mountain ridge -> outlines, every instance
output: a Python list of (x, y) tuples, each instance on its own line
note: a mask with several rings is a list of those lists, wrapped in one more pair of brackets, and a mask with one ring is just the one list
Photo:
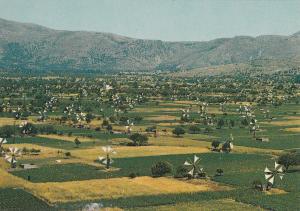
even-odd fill
[(106, 32), (74, 31), (56, 30), (35, 24), (10, 21), (0, 18), (0, 68), (7, 70), (31, 70), (43, 72), (50, 71), (95, 72), (147, 71), (162, 70), (180, 70), (247, 62), (257, 59), (300, 59), (300, 31), (290, 36), (272, 35), (263, 35), (255, 37), (247, 36), (238, 36), (231, 38), (220, 38), (209, 41), (187, 41), (179, 42), (155, 40), (149, 40), (133, 38)]

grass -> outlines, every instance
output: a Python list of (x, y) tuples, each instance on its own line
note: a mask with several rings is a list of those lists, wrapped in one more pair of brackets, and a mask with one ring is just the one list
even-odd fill
[(260, 211), (264, 209), (252, 205), (246, 204), (239, 202), (237, 202), (231, 199), (221, 199), (219, 200), (213, 200), (198, 202), (186, 202), (178, 203), (170, 205), (155, 206), (145, 207), (141, 207), (129, 209), (129, 211), (154, 211), (152, 210), (159, 211), (208, 211), (215, 210), (230, 211), (234, 210), (253, 211)]
[(11, 210), (16, 211), (26, 211), (41, 210), (45, 211), (56, 210), (43, 201), (35, 197), (29, 193), (23, 190), (19, 189), (6, 188), (4, 189), (0, 189), (0, 210), (7, 211)]
[[(31, 182), (56, 182), (69, 181), (93, 179), (108, 178), (125, 177), (132, 173), (138, 173), (142, 176), (147, 176), (151, 175), (150, 167), (155, 163), (162, 160), (170, 162), (174, 165), (174, 170), (188, 159), (192, 159), (193, 154), (182, 154), (180, 155), (169, 155), (123, 158), (114, 158), (113, 168), (119, 168), (119, 170), (106, 172), (99, 170), (99, 167), (83, 164), (76, 163), (78, 164), (45, 165), (37, 169), (22, 170), (11, 172), (15, 175), (26, 179), (29, 174), (31, 177)], [(271, 164), (272, 162), (269, 156), (252, 154), (235, 154), (213, 153), (201, 153), (197, 154), (201, 159), (201, 163), (209, 175), (214, 175), (217, 168), (222, 168), (226, 174), (242, 172), (262, 171), (267, 163)]]

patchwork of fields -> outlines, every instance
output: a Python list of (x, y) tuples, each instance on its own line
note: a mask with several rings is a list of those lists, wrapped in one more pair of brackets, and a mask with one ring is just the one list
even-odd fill
[[(299, 165), (291, 166), (282, 179), (275, 178), (274, 187), (269, 191), (258, 191), (253, 188), (253, 180), (265, 182), (264, 170), (267, 165), (271, 169), (281, 154), (300, 150), (300, 120), (299, 105), (291, 102), (278, 106), (266, 105), (274, 119), (267, 119), (262, 111), (266, 106), (257, 107), (253, 112), (260, 126), (255, 135), (259, 137), (269, 138), (267, 142), (255, 139), (248, 127), (241, 124), (240, 115), (237, 111), (242, 103), (227, 103), (226, 112), (220, 110), (220, 103), (210, 103), (206, 113), (216, 119), (222, 119), (226, 122), (219, 128), (215, 123), (210, 125), (195, 121), (199, 116), (199, 104), (192, 100), (172, 100), (152, 98), (146, 102), (141, 103), (122, 115), (131, 120), (136, 118), (136, 114), (142, 118), (135, 121), (129, 134), (122, 123), (109, 119), (113, 131), (106, 130), (103, 126), (105, 117), (115, 112), (109, 107), (104, 107), (104, 111), (94, 111), (96, 117), (83, 128), (73, 126), (68, 119), (61, 122), (55, 119), (60, 115), (58, 108), (43, 122), (38, 122), (36, 114), (29, 116), (29, 122), (39, 127), (51, 125), (57, 133), (47, 133), (12, 135), (7, 138), (8, 143), (3, 144), (3, 148), (15, 147), (29, 151), (17, 157), (17, 167), (13, 168), (1, 158), (0, 163), (0, 210), (82, 210), (87, 204), (98, 203), (109, 210), (124, 210), (137, 211), (160, 210), (164, 211), (177, 210), (300, 210), (300, 176)], [(191, 160), (198, 155), (201, 168), (206, 172), (206, 178), (199, 179), (178, 178), (177, 171), (187, 160)], [(167, 162), (172, 166), (172, 171), (160, 177), (154, 177), (151, 167), (160, 161)], [(234, 147), (230, 152), (212, 150), (212, 142), (217, 141), (224, 142), (232, 135)], [(98, 160), (99, 156), (107, 156), (101, 147), (111, 145), (117, 154), (110, 154), (113, 161), (109, 169)], [(147, 144), (142, 146), (132, 146), (130, 138), (135, 132), (148, 137)], [(0, 122), (0, 127), (18, 125), (23, 122), (7, 116), (8, 112), (3, 112)], [(182, 113), (183, 109), (189, 109), (189, 117), (194, 120), (182, 121)], [(172, 131), (179, 126), (186, 132), (178, 135)], [(18, 164), (33, 164), (36, 168), (24, 169)], [(67, 106), (69, 97), (61, 97), (62, 102)], [(222, 175), (216, 175), (216, 169), (223, 169)], [(76, 138), (81, 142), (77, 145), (73, 142)], [(148, 129), (156, 125), (155, 132)], [(234, 125), (228, 126), (230, 121), (235, 121)], [(192, 126), (196, 126), (198, 131), (192, 130)]]

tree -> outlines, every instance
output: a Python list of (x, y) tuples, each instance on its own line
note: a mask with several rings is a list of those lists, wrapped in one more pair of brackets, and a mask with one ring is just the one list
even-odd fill
[(148, 145), (148, 137), (145, 135), (137, 133), (132, 134), (129, 138), (133, 143), (128, 144), (130, 145), (135, 146), (144, 146)]
[(155, 177), (160, 177), (165, 175), (169, 173), (172, 173), (173, 165), (166, 161), (160, 161), (156, 163), (151, 167), (152, 176), (153, 175)]
[(104, 119), (102, 124), (102, 128), (107, 127), (109, 124), (108, 120)]
[(296, 165), (300, 165), (300, 153), (288, 153), (281, 155), (278, 159), (278, 163), (284, 166), (286, 170), (287, 171), (290, 166)]
[(185, 134), (185, 130), (181, 127), (175, 127), (177, 128), (173, 129), (172, 133), (178, 137), (181, 135)]
[(113, 127), (112, 129), (112, 125), (108, 124), (110, 125), (107, 125), (106, 129), (108, 130), (106, 131), (112, 131)]
[(188, 168), (184, 165), (181, 165), (177, 167), (175, 177), (177, 178), (181, 178), (188, 177), (189, 174), (187, 173), (189, 172)]
[(227, 153), (231, 152), (232, 148), (231, 145), (231, 141), (225, 141), (227, 142), (223, 143), (222, 147), (222, 151), (227, 152)]
[(77, 148), (78, 148), (81, 143), (78, 138), (77, 136), (74, 141), (75, 144)]
[(214, 148), (211, 150), (216, 151), (217, 151), (218, 148), (220, 144), (220, 141), (214, 140), (211, 144), (211, 146)]
[(217, 129), (221, 129), (224, 125), (225, 123), (223, 119), (219, 119), (217, 123)]
[(86, 122), (89, 124), (94, 118), (94, 117), (91, 113), (87, 113), (86, 118)]
[(189, 128), (190, 133), (192, 134), (196, 134), (200, 132), (202, 130), (196, 125), (191, 125)]
[(0, 136), (6, 138), (10, 138), (14, 133), (14, 126), (11, 126), (7, 125), (0, 128)]

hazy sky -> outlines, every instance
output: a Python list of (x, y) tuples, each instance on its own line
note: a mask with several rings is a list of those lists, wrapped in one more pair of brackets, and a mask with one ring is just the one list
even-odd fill
[(223, 37), (230, 37), (238, 35), (249, 35), (254, 36), (264, 34), (273, 34), (288, 35), (300, 31), (300, 0), (188, 0), (0, 0), (0, 18), (26, 22), (31, 22), (57, 29), (76, 30), (85, 30), (105, 32), (110, 32), (137, 38), (156, 39), (176, 41), (189, 40), (208, 40)]

